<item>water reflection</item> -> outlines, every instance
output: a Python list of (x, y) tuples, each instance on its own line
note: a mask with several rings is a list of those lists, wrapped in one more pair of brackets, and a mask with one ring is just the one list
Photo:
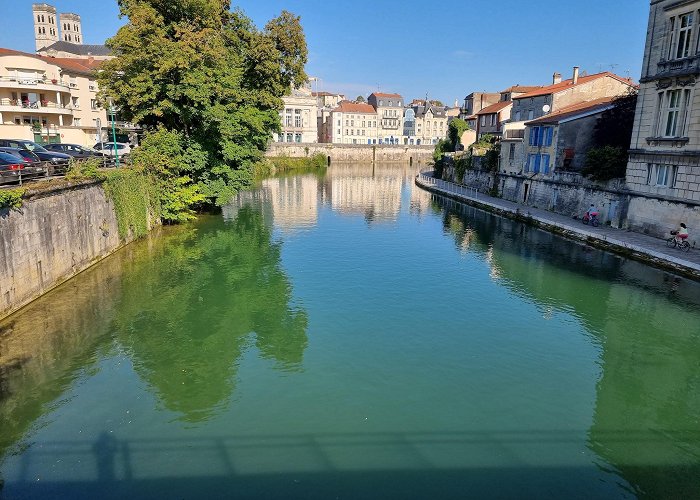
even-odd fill
[(700, 349), (700, 284), (644, 265), (558, 238), (548, 233), (435, 197), (433, 202), (444, 207), (443, 228), (454, 238), (456, 246), (484, 256), (492, 270), (492, 276), (515, 293), (533, 301), (541, 307), (576, 315), (601, 347), (600, 370), (593, 423), (589, 431), (589, 447), (614, 467), (634, 488), (633, 494), (655, 498), (698, 498), (700, 492)]
[(180, 414), (189, 422), (205, 420), (227, 404), (235, 388), (238, 361), (245, 350), (254, 344), (263, 358), (271, 359), (280, 370), (300, 370), (307, 341), (306, 332), (307, 317), (304, 311), (290, 306), (291, 285), (280, 265), (280, 244), (271, 241), (271, 228), (259, 210), (248, 206), (241, 209), (232, 223), (222, 226), (215, 217), (198, 224), (197, 230), (183, 231), (160, 244), (144, 250), (147, 254), (127, 265), (122, 284), (123, 292), (115, 322), (118, 341), (127, 349), (136, 371), (154, 390), (165, 407)]

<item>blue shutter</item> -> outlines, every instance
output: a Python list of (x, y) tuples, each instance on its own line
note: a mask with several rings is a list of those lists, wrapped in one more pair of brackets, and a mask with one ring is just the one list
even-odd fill
[(544, 154), (543, 156), (542, 154), (543, 173), (545, 174), (549, 174), (550, 155), (548, 154)]
[(552, 128), (551, 126), (546, 128), (546, 135), (545, 146), (550, 146), (552, 145), (553, 133), (553, 126)]
[(529, 145), (533, 146), (537, 144), (537, 138), (539, 130), (539, 127), (532, 127), (530, 130), (529, 141)]
[(533, 168), (534, 173), (538, 173), (540, 172), (541, 156), (540, 154), (536, 154), (538, 155), (533, 155), (535, 156), (534, 169)]

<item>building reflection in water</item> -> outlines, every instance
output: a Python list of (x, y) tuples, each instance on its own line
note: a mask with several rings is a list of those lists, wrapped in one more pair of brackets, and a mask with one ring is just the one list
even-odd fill
[(610, 465), (600, 464), (628, 480), (635, 495), (654, 498), (700, 498), (700, 331), (700, 284), (647, 266), (559, 238), (549, 233), (457, 204), (439, 197), (433, 197), (433, 203), (447, 207), (443, 220), (444, 230), (453, 235), (457, 247), (461, 249), (467, 240), (470, 251), (482, 256), (492, 270), (491, 278), (538, 305), (547, 318), (556, 311), (575, 315), (600, 347), (600, 372), (588, 441), (589, 448)]

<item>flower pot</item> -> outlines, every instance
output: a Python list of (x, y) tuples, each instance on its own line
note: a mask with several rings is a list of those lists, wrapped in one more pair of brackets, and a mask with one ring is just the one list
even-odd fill
[(51, 80), (52, 84), (56, 84), (57, 83), (57, 79), (53, 79)]

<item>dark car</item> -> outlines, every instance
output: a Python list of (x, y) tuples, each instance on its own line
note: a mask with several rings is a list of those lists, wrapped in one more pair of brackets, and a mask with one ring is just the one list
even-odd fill
[(0, 152), (0, 179), (5, 179), (10, 178), (10, 183), (18, 179), (20, 174), (26, 167), (24, 161), (9, 153), (4, 152)]
[(74, 144), (56, 143), (58, 144), (48, 144), (43, 147), (49, 151), (63, 153), (75, 158), (80, 158), (103, 157), (105, 155), (97, 151)]
[(25, 149), (4, 147), (0, 147), (0, 151), (11, 154), (19, 158), (23, 159), (28, 163), (32, 164), (36, 164), (41, 163), (42, 160), (34, 153), (30, 151)]
[(32, 141), (19, 139), (0, 139), (0, 147), (8, 147), (28, 150), (34, 153), (43, 161), (48, 161), (55, 165), (67, 165), (71, 158), (69, 155), (62, 153), (48, 151), (38, 144)]

